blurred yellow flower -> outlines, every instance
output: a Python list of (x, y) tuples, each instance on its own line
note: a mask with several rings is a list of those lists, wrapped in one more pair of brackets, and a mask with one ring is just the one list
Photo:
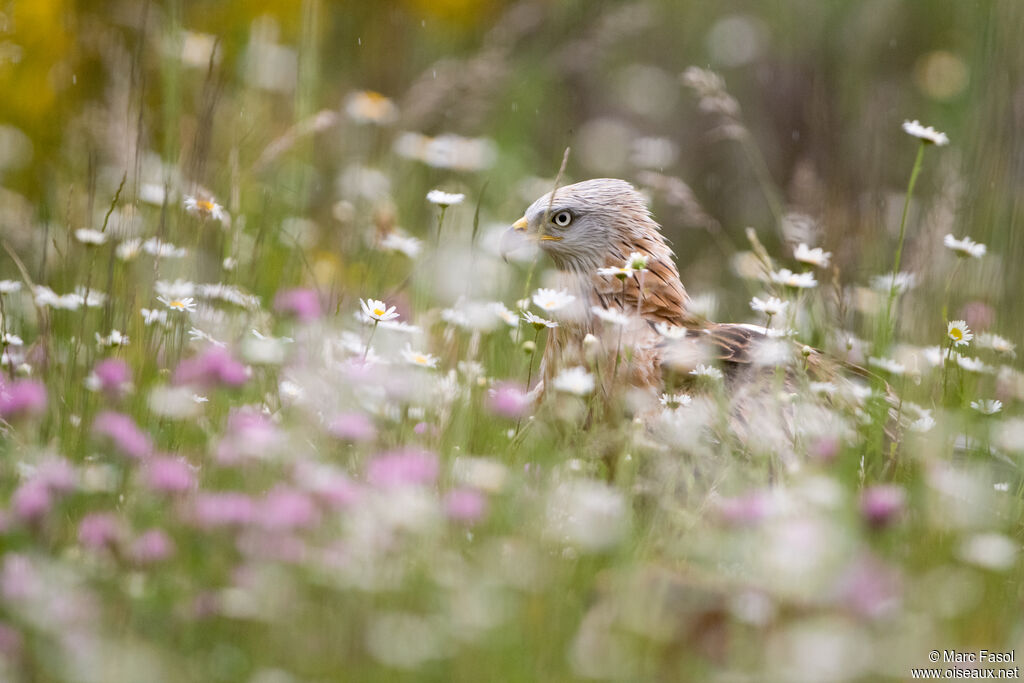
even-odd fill
[(398, 110), (392, 100), (386, 96), (378, 92), (370, 90), (351, 92), (347, 97), (345, 103), (345, 110), (349, 117), (358, 123), (386, 124), (394, 121), (397, 117)]

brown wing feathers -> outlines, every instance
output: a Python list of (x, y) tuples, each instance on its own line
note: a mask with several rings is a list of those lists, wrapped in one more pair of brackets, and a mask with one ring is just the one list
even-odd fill
[(629, 255), (635, 252), (642, 253), (648, 257), (647, 271), (624, 279), (594, 274), (592, 278), (593, 287), (599, 298), (627, 312), (636, 313), (639, 299), (641, 316), (646, 319), (676, 325), (684, 325), (687, 296), (672, 257), (672, 253), (659, 234), (657, 224), (648, 218), (644, 223), (651, 234), (638, 236), (622, 235), (604, 262), (606, 267), (621, 266)]

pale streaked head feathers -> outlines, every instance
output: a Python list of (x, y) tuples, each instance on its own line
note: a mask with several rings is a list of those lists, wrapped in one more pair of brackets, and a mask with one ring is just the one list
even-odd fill
[[(524, 216), (528, 233), (540, 238), (540, 245), (561, 269), (585, 272), (604, 266), (609, 254), (617, 254), (622, 251), (621, 245), (645, 233), (660, 234), (659, 226), (651, 217), (645, 198), (625, 180), (602, 178), (585, 181), (562, 187), (537, 199), (527, 210)], [(625, 259), (630, 251), (621, 254), (621, 260)]]
[[(645, 197), (625, 180), (603, 178), (585, 181), (562, 187), (537, 199), (514, 227), (537, 238), (542, 249), (549, 254), (560, 269), (587, 277), (595, 305), (639, 313), (647, 319), (679, 325), (685, 322), (686, 293), (679, 279), (673, 253), (662, 236), (660, 226), (652, 217)], [(648, 257), (648, 277), (622, 280), (597, 275), (597, 268), (623, 265), (634, 251)], [(642, 283), (644, 291), (641, 296), (639, 288)]]

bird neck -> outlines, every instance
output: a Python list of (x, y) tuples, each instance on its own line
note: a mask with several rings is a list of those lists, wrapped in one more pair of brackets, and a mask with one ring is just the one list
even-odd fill
[[(594, 273), (589, 277), (590, 281), (593, 303), (604, 308), (614, 308), (630, 315), (637, 315), (652, 322), (663, 322), (673, 325), (691, 326), (692, 321), (687, 311), (688, 296), (680, 280), (670, 251), (651, 248), (632, 250), (648, 255), (648, 262), (646, 271), (636, 272), (624, 278), (604, 276)], [(616, 254), (608, 258), (609, 265), (621, 265), (625, 257), (620, 260)]]
[(584, 276), (594, 272), (600, 267), (605, 266), (605, 254), (595, 248), (594, 250), (580, 250), (568, 256), (552, 251), (550, 253), (552, 260), (557, 268), (567, 274)]

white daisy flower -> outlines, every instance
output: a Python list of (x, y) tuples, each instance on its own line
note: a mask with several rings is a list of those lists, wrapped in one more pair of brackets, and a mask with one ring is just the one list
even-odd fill
[(716, 381), (722, 380), (724, 376), (721, 370), (712, 366), (702, 364), (698, 364), (696, 368), (688, 374), (698, 377), (704, 377)]
[(999, 482), (993, 484), (994, 490), (1002, 492), (1008, 492), (1010, 486), (1009, 482)]
[(970, 406), (979, 413), (986, 415), (993, 415), (1000, 412), (1003, 406), (1002, 402), (1000, 400), (985, 399), (979, 400), (971, 401)]
[[(795, 347), (790, 343), (779, 340), (772, 340), (757, 344), (751, 350), (751, 359), (755, 365), (764, 366), (779, 366), (786, 365), (791, 362), (794, 356)], [(801, 353), (806, 357), (815, 352), (807, 345), (802, 347)]]
[(552, 328), (559, 327), (557, 322), (548, 320), (535, 315), (529, 311), (523, 311), (523, 320), (531, 325), (538, 330), (543, 327)]
[(390, 232), (380, 243), (380, 248), (387, 251), (398, 252), (403, 254), (410, 258), (414, 258), (420, 253), (422, 244), (420, 240), (410, 236), (405, 236), (395, 232)]
[(36, 305), (43, 307), (55, 307), (59, 297), (52, 289), (44, 285), (37, 285), (33, 287), (33, 296)]
[(946, 134), (936, 131), (932, 126), (924, 127), (918, 120), (906, 121), (902, 124), (903, 129), (906, 133), (927, 143), (943, 146), (948, 144), (949, 140)]
[(919, 433), (925, 433), (931, 430), (936, 424), (936, 420), (929, 414), (927, 414), (910, 423), (909, 428), (912, 431)]
[(442, 310), (440, 314), (442, 321), (460, 328), (467, 329), (473, 329), (468, 315), (462, 310), (458, 308), (447, 308)]
[(56, 309), (73, 311), (79, 309), (84, 305), (94, 307), (102, 305), (105, 298), (105, 294), (89, 291), (87, 300), (83, 289), (77, 292), (59, 295), (48, 287), (36, 285), (34, 289), (34, 298), (37, 305)]
[(928, 364), (933, 367), (937, 367), (944, 364), (944, 352), (948, 358), (950, 351), (944, 351), (943, 348), (937, 345), (927, 347), (923, 347), (920, 352), (923, 357)]
[(788, 269), (784, 269), (771, 273), (770, 277), (773, 282), (796, 289), (812, 288), (817, 286), (817, 282), (812, 272), (795, 273)]
[(838, 387), (832, 382), (819, 382), (813, 381), (809, 383), (809, 387), (812, 393), (819, 395), (824, 395), (831, 396), (837, 391)]
[(0, 280), (0, 295), (14, 293), (20, 291), (22, 287), (22, 283), (20, 281), (10, 280)]
[(489, 305), (491, 309), (500, 320), (510, 327), (517, 327), (519, 323), (519, 319), (517, 315), (511, 311), (501, 302), (493, 302)]
[(551, 312), (558, 311), (574, 301), (576, 297), (563, 290), (556, 290), (540, 288), (533, 294), (532, 299), (535, 304), (546, 312)]
[(461, 193), (449, 193), (436, 189), (429, 191), (426, 197), (429, 202), (445, 208), (462, 203), (465, 199), (465, 195)]
[(981, 374), (991, 374), (995, 372), (995, 368), (985, 363), (978, 358), (956, 355), (956, 363), (964, 370)]
[(903, 294), (916, 286), (916, 274), (905, 272), (894, 274), (891, 273), (872, 277), (871, 282), (871, 288), (877, 291), (888, 292), (895, 287), (897, 294)]
[(475, 361), (457, 361), (457, 368), (458, 372), (463, 375), (469, 380), (479, 382), (482, 380), (486, 385), (486, 370), (482, 363)]
[(553, 386), (556, 390), (581, 396), (587, 395), (593, 392), (595, 385), (594, 377), (585, 368), (577, 366), (562, 370), (553, 380)]
[(981, 333), (976, 336), (975, 345), (978, 348), (988, 349), (1007, 356), (1015, 357), (1015, 344), (1008, 340), (996, 334), (990, 333)]
[(867, 360), (869, 365), (880, 369), (893, 375), (900, 376), (906, 374), (906, 366), (898, 361), (889, 358), (871, 357)]
[(164, 309), (152, 309), (142, 308), (141, 312), (144, 324), (148, 326), (158, 323), (162, 325), (166, 325), (168, 320), (167, 315), (167, 311)]
[(624, 266), (614, 266), (610, 267), (602, 267), (597, 269), (597, 275), (616, 277), (620, 279), (624, 279), (631, 276), (633, 272), (631, 268)]
[(668, 408), (676, 408), (689, 405), (692, 403), (692, 399), (690, 395), (683, 393), (669, 394), (663, 393), (659, 400), (661, 405)]
[(166, 198), (166, 191), (163, 185), (152, 183), (142, 183), (139, 187), (138, 194), (140, 201), (157, 206), (162, 206)]
[(89, 229), (77, 229), (74, 234), (76, 239), (81, 243), (90, 246), (98, 246), (104, 244), (107, 240), (108, 236), (104, 233), (100, 231)]
[(664, 338), (674, 341), (684, 339), (687, 335), (687, 328), (681, 326), (671, 325), (665, 322), (659, 322), (655, 324), (656, 331)]
[(438, 364), (439, 359), (431, 354), (414, 350), (407, 344), (405, 348), (401, 351), (402, 356), (405, 361), (416, 366), (428, 368), (436, 368)]
[(64, 296), (74, 298), (78, 306), (83, 305), (90, 308), (95, 308), (103, 306), (108, 296), (103, 292), (78, 286), (74, 292)]
[(794, 257), (797, 261), (823, 268), (828, 267), (832, 254), (831, 252), (824, 252), (822, 248), (810, 248), (804, 243), (800, 243), (796, 248), (794, 252)]
[(441, 310), (441, 318), (446, 322), (470, 331), (483, 332), (493, 331), (497, 323), (495, 312), (489, 304), (476, 301), (465, 301), (460, 298), (453, 308)]
[(94, 333), (98, 346), (102, 348), (110, 348), (126, 346), (130, 343), (129, 337), (114, 328), (108, 336), (102, 336), (98, 333)]
[(185, 209), (190, 215), (205, 220), (213, 220), (224, 222), (228, 221), (228, 215), (222, 206), (211, 199), (202, 199), (192, 196), (187, 196), (184, 202)]
[(391, 320), (389, 321), (379, 323), (379, 327), (384, 330), (399, 332), (411, 335), (420, 334), (423, 330), (419, 327), (403, 321)]
[(154, 237), (149, 239), (142, 243), (141, 247), (143, 251), (158, 258), (184, 258), (187, 254), (187, 250), (183, 247), (178, 247), (174, 245), (160, 240)]
[(158, 280), (155, 284), (155, 290), (159, 295), (171, 298), (182, 298), (196, 295), (198, 287), (195, 283), (181, 279), (171, 282), (163, 280)]
[(444, 134), (434, 138), (413, 132), (403, 132), (395, 141), (393, 148), (402, 157), (416, 159), (433, 167), (453, 169), (464, 171), (475, 171), (491, 167), (497, 159), (497, 147), (493, 141), (487, 138), (467, 138), (452, 134)]
[(24, 343), (22, 339), (18, 335), (11, 333), (5, 333), (0, 339), (0, 346), (6, 347), (8, 346), (21, 347)]
[(193, 297), (173, 298), (158, 296), (157, 299), (166, 306), (171, 309), (181, 312), (194, 313), (197, 308)]
[(944, 245), (956, 253), (960, 257), (967, 257), (980, 258), (985, 255), (987, 249), (986, 245), (974, 241), (970, 238), (965, 236), (964, 238), (958, 240), (951, 234), (947, 234), (944, 239)]
[(196, 292), (199, 296), (212, 299), (218, 299), (245, 308), (252, 310), (260, 309), (260, 301), (258, 297), (247, 293), (237, 286), (220, 283), (207, 283), (196, 285)]
[(714, 293), (708, 292), (704, 292), (690, 297), (687, 303), (687, 313), (691, 313), (695, 316), (709, 320), (715, 319), (718, 306), (718, 298)]
[(354, 121), (358, 123), (369, 123), (381, 125), (394, 121), (397, 117), (398, 111), (393, 101), (386, 96), (378, 92), (369, 90), (351, 92), (345, 99), (345, 112)]
[(382, 322), (390, 321), (399, 317), (395, 306), (388, 307), (383, 301), (371, 299), (364, 300), (360, 299), (360, 303), (363, 313), (373, 321)]
[(56, 296), (52, 301), (46, 304), (53, 308), (61, 310), (76, 311), (80, 309), (84, 302), (81, 298), (72, 293), (61, 295)]
[(775, 297), (769, 297), (764, 300), (757, 297), (753, 297), (750, 303), (752, 310), (764, 313), (769, 316), (773, 316), (782, 314), (788, 306), (788, 302)]
[(948, 323), (947, 334), (949, 338), (953, 342), (955, 346), (965, 346), (973, 339), (973, 335), (969, 329), (965, 320), (955, 320)]
[(121, 241), (115, 249), (115, 254), (119, 260), (127, 262), (134, 260), (140, 253), (142, 244), (141, 240), (137, 238)]
[(295, 339), (287, 336), (276, 338), (271, 335), (267, 335), (254, 328), (250, 330), (253, 337), (262, 341), (269, 341), (278, 342), (286, 344), (290, 344), (295, 342)]
[(634, 272), (643, 272), (647, 270), (649, 259), (648, 255), (637, 252), (632, 252), (626, 260), (625, 267)]
[(195, 327), (191, 327), (189, 330), (189, 342), (204, 341), (210, 343), (220, 348), (226, 348), (227, 344), (212, 337), (209, 333)]
[(194, 419), (203, 413), (200, 408), (193, 399), (194, 393), (186, 386), (177, 386), (157, 385), (150, 392), (148, 396), (148, 405), (151, 411), (158, 415), (172, 419)]
[(604, 321), (615, 325), (624, 326), (629, 322), (629, 317), (616, 309), (606, 309), (596, 305), (591, 307), (592, 313)]
[(964, 539), (959, 545), (957, 552), (958, 557), (962, 560), (984, 569), (996, 571), (1007, 571), (1015, 566), (1020, 547), (1017, 541), (997, 532), (987, 532), (974, 534)]

